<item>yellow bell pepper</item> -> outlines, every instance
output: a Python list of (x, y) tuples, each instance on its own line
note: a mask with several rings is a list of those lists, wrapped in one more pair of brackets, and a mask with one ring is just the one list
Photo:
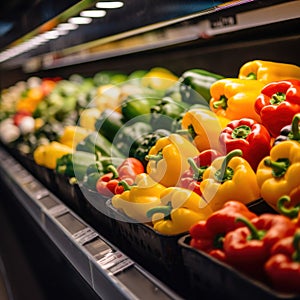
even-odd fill
[(150, 209), (147, 213), (147, 217), (152, 217), (153, 229), (165, 235), (174, 235), (186, 232), (190, 229), (191, 226), (201, 220), (206, 220), (211, 215), (213, 211), (203, 198), (193, 191), (184, 188), (176, 187), (168, 187), (160, 195), (162, 205)]
[(178, 134), (172, 134), (168, 136), (158, 139), (155, 145), (150, 149), (146, 158), (148, 161), (146, 168), (147, 172), (150, 176), (154, 180), (167, 187), (176, 186), (180, 180), (181, 176), (190, 166), (188, 162), (188, 157), (193, 157), (199, 154), (198, 149), (189, 141), (184, 137)]
[(210, 92), (212, 97), (210, 101), (210, 109), (218, 115), (225, 117), (231, 120), (234, 120), (244, 118), (249, 118), (253, 119), (261, 124), (260, 116), (256, 113), (255, 109), (254, 104), (263, 87), (264, 87), (264, 83), (257, 80), (252, 80), (232, 78), (226, 78), (217, 81), (211, 85)]
[(114, 195), (112, 198), (112, 206), (126, 214), (129, 217), (139, 222), (146, 223), (150, 221), (146, 214), (148, 210), (156, 206), (160, 205), (160, 194), (165, 188), (164, 186), (154, 181), (149, 175), (145, 173), (137, 174), (135, 181), (135, 185), (129, 187), (125, 185), (125, 190), (123, 193)]
[(208, 202), (213, 211), (220, 209), (228, 201), (233, 200), (241, 202), (245, 204), (249, 203), (260, 198), (260, 190), (256, 180), (256, 175), (248, 162), (242, 158), (242, 151), (238, 149), (230, 152), (225, 156), (216, 158), (212, 163), (204, 172), (202, 181), (200, 184), (200, 189), (202, 193), (202, 197)]
[(191, 109), (185, 113), (182, 119), (182, 129), (186, 131), (190, 134), (197, 149), (201, 152), (205, 150), (212, 149), (222, 151), (219, 143), (219, 136), (222, 130), (231, 121), (223, 116), (218, 116), (213, 112), (207, 109), (203, 108), (195, 108)]
[[(282, 196), (291, 196), (294, 202), (296, 197), (299, 204), (300, 202), (299, 196), (300, 176), (300, 145), (297, 141), (287, 140), (275, 145), (272, 149), (269, 156), (262, 160), (258, 166), (256, 173), (258, 184), (261, 190), (261, 196), (271, 207), (277, 210), (277, 201)], [(293, 194), (298, 195), (294, 198)], [(293, 203), (294, 207), (297, 203)]]
[(95, 130), (95, 125), (96, 121), (100, 116), (101, 113), (99, 109), (97, 108), (88, 108), (84, 110), (83, 110), (80, 116), (79, 123), (80, 126), (88, 130)]
[(46, 167), (50, 169), (55, 169), (56, 167), (56, 163), (57, 159), (61, 158), (63, 155), (68, 154), (73, 152), (73, 150), (71, 147), (67, 146), (55, 141), (52, 142), (46, 145), (41, 145), (37, 147), (33, 153), (33, 157), (35, 162), (39, 165)]
[(75, 149), (78, 143), (79, 143), (85, 139), (91, 132), (91, 131), (85, 128), (78, 126), (74, 126), (70, 125), (63, 128), (65, 129), (60, 137), (59, 142), (70, 147)]
[(156, 90), (166, 90), (176, 84), (179, 78), (167, 69), (163, 68), (155, 67), (157, 68), (153, 68), (147, 73), (143, 76), (141, 82), (143, 86), (149, 87)]
[(260, 81), (266, 84), (275, 81), (279, 81), (289, 79), (295, 79), (300, 80), (300, 68), (296, 65), (269, 61), (257, 60), (253, 60), (255, 61), (250, 61), (246, 63), (240, 68), (238, 77), (241, 79), (252, 79)]

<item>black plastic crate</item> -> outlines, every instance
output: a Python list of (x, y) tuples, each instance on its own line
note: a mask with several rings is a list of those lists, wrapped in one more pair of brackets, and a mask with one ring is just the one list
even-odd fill
[(278, 293), (265, 284), (259, 281), (253, 279), (243, 274), (234, 268), (216, 259), (205, 253), (194, 248), (189, 245), (191, 238), (189, 234), (180, 238), (178, 241), (181, 251), (185, 273), (188, 279), (189, 290), (191, 291), (191, 299), (199, 299), (199, 295), (202, 295), (203, 299), (208, 299), (208, 297), (215, 299), (250, 300), (256, 299), (268, 300), (289, 299), (298, 300), (300, 299), (300, 295)]
[(114, 219), (110, 218), (110, 213), (106, 204), (108, 198), (104, 197), (96, 191), (91, 190), (82, 184), (80, 184), (80, 188), (83, 195), (86, 201), (87, 212), (86, 216), (89, 221), (97, 231), (105, 237), (109, 239), (113, 242), (115, 238), (115, 234), (113, 230), (114, 226), (113, 225)]
[(182, 268), (182, 262), (180, 252), (178, 245), (178, 239), (186, 233), (174, 235), (164, 235), (154, 230), (153, 227), (147, 224), (139, 223), (129, 218), (113, 207), (110, 199), (106, 203), (110, 211), (111, 218), (115, 220), (113, 223), (115, 232), (118, 236), (121, 242), (121, 246), (129, 251), (135, 251), (139, 256), (152, 261), (159, 265), (167, 271), (171, 272), (181, 270)]
[(86, 200), (84, 196), (78, 183), (71, 183), (69, 177), (63, 174), (60, 174), (54, 171), (53, 170), (54, 176), (54, 182), (55, 190), (52, 190), (53, 193), (70, 208), (80, 215), (84, 215), (86, 212)]

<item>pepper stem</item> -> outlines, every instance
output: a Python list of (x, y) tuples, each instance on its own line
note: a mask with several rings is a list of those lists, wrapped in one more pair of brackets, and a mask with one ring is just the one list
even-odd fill
[(124, 190), (124, 191), (128, 191), (132, 188), (131, 187), (125, 180), (122, 180), (118, 182), (119, 187), (120, 186), (123, 186)]
[(118, 178), (119, 176), (119, 175), (118, 171), (114, 165), (110, 165), (107, 167), (107, 171), (112, 172), (112, 175), (113, 173), (112, 179)]
[(226, 110), (228, 106), (227, 104), (228, 98), (224, 95), (222, 95), (219, 100), (213, 103), (213, 108), (218, 109), (218, 108), (222, 108), (222, 109)]
[(180, 129), (176, 130), (176, 133), (178, 134), (185, 135), (183, 134), (190, 135), (192, 138), (193, 140), (197, 135), (192, 124), (191, 123), (188, 127), (188, 129)]
[(145, 159), (149, 161), (150, 160), (158, 161), (162, 159), (163, 159), (163, 157), (162, 153), (158, 153), (157, 155), (147, 155), (146, 154)]
[(219, 249), (223, 249), (223, 246), (225, 234), (223, 233), (219, 233), (217, 234), (216, 234), (213, 240), (213, 247)]
[(291, 201), (290, 197), (286, 195), (283, 195), (277, 202), (277, 207), (280, 213), (292, 219), (296, 218), (298, 215), (300, 210), (300, 206), (296, 206), (291, 208), (290, 209), (285, 206), (287, 204), (285, 203), (290, 203)]
[(208, 168), (206, 166), (202, 167), (199, 168), (195, 162), (193, 158), (188, 158), (187, 160), (193, 172), (193, 179), (197, 180), (198, 181), (202, 181), (204, 171)]
[(271, 167), (272, 169), (272, 173), (274, 177), (282, 177), (286, 172), (290, 164), (290, 162), (287, 158), (283, 158), (279, 159), (276, 161), (272, 161), (271, 159), (267, 158), (264, 161), (265, 166)]
[(252, 80), (257, 80), (257, 75), (253, 72), (252, 72), (248, 74), (246, 78)]
[(297, 115), (294, 115), (292, 122), (291, 132), (290, 132), (288, 137), (292, 140), (300, 140), (299, 122), (300, 120), (300, 114), (295, 114)]
[(293, 240), (293, 246), (295, 250), (295, 251), (292, 256), (294, 262), (295, 261), (300, 262), (300, 233), (299, 231), (295, 233)]
[(150, 209), (146, 212), (147, 219), (148, 218), (152, 218), (152, 216), (156, 213), (163, 213), (164, 215), (164, 220), (171, 220), (171, 216), (170, 216), (172, 209), (171, 202), (168, 202), (166, 206), (157, 206)]
[(251, 132), (251, 128), (249, 126), (245, 125), (243, 125), (236, 127), (232, 132), (231, 137), (234, 139), (246, 139), (247, 137)]
[(273, 105), (277, 105), (281, 103), (286, 100), (286, 94), (285, 94), (281, 92), (278, 92), (273, 94), (271, 99), (270, 102)]
[(247, 219), (243, 217), (237, 217), (235, 220), (235, 222), (240, 222), (244, 223), (249, 230), (250, 230), (250, 234), (247, 238), (247, 240), (261, 240), (264, 236), (266, 232), (265, 230), (259, 230)]
[(243, 153), (239, 148), (228, 153), (225, 157), (223, 161), (220, 169), (216, 171), (215, 176), (215, 180), (221, 183), (222, 183), (228, 180), (231, 180), (234, 174), (233, 170), (228, 166), (228, 164), (232, 158), (238, 156), (242, 156), (243, 154)]

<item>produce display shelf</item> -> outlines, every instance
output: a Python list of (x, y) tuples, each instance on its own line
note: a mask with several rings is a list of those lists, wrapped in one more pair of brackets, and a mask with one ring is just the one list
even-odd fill
[(57, 197), (47, 189), (4, 149), (0, 147), (0, 173), (1, 179), (12, 192), (15, 197), (28, 212), (45, 233), (58, 248), (77, 271), (99, 296), (100, 299), (182, 299), (175, 292), (121, 251), (109, 241), (102, 236), (76, 214)]

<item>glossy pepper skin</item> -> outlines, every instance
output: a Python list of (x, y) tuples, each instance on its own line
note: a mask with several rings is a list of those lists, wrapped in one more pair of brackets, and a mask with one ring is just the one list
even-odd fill
[(150, 150), (155, 144), (157, 140), (163, 137), (169, 136), (171, 133), (170, 131), (162, 129), (158, 129), (147, 134), (143, 135), (136, 140), (137, 145), (138, 145), (133, 154), (133, 158), (134, 157), (141, 161), (145, 168), (148, 162), (145, 158), (148, 154)]
[(264, 86), (262, 82), (256, 80), (252, 80), (232, 78), (226, 78), (215, 82), (211, 87), (210, 91), (212, 96), (210, 103), (210, 107), (213, 112), (220, 116), (223, 116), (231, 120), (234, 120), (244, 118), (249, 118), (253, 119), (259, 123), (261, 122), (260, 115), (254, 110), (254, 104), (261, 91)]
[(265, 213), (255, 218), (250, 221), (243, 217), (238, 217), (235, 221), (240, 222), (247, 226), (238, 228), (226, 234), (224, 241), (224, 251), (226, 255), (227, 262), (243, 272), (258, 279), (263, 279), (264, 275), (263, 268), (264, 264), (269, 257), (272, 246), (281, 239), (294, 234), (296, 227), (294, 223), (291, 220), (284, 216)]
[(300, 67), (296, 66), (297, 65), (276, 62), (259, 60), (253, 60), (255, 61), (250, 61), (241, 66), (238, 77), (241, 79), (252, 79), (260, 81), (266, 84), (274, 81), (278, 81), (288, 79), (296, 79), (300, 80)]
[(179, 79), (180, 85), (180, 92), (182, 99), (182, 101), (191, 104), (208, 104), (211, 97), (210, 92), (210, 88), (213, 83), (218, 80), (224, 78), (224, 76), (210, 72), (206, 70), (198, 69), (192, 69), (186, 71), (181, 75)]
[(292, 124), (287, 125), (283, 127), (280, 131), (280, 135), (275, 138), (273, 145), (275, 145), (283, 141), (290, 140), (292, 140), (300, 142), (300, 134), (299, 125), (300, 117), (300, 113), (296, 114), (295, 114), (292, 121)]
[(125, 189), (121, 194), (117, 194), (112, 197), (112, 206), (126, 214), (129, 217), (138, 222), (146, 223), (151, 222), (151, 218), (148, 218), (146, 214), (148, 210), (161, 204), (160, 195), (166, 187), (153, 180), (147, 173), (142, 173), (137, 175), (135, 180), (134, 185), (130, 186), (123, 182)]
[(279, 291), (289, 293), (300, 293), (300, 284), (299, 286), (300, 278), (300, 233), (298, 229), (294, 235), (285, 238), (277, 242), (272, 248), (271, 252), (271, 256), (265, 264), (264, 268), (267, 275), (271, 283), (273, 288)]
[(269, 155), (271, 147), (271, 138), (269, 133), (265, 127), (252, 119), (246, 118), (241, 119), (232, 121), (224, 128), (220, 134), (219, 140), (224, 152), (227, 153), (233, 150), (238, 149), (242, 150), (243, 154), (243, 158), (249, 162), (249, 163), (255, 172), (259, 163), (264, 157)]
[(152, 218), (153, 228), (159, 232), (166, 235), (174, 235), (186, 232), (188, 231), (192, 224), (201, 220), (205, 220), (212, 212), (210, 206), (197, 194), (190, 190), (178, 187), (169, 187), (160, 194), (161, 205), (151, 209), (147, 212), (147, 216)]
[(190, 136), (198, 150), (201, 152), (205, 150), (212, 149), (219, 151), (221, 150), (219, 143), (219, 136), (222, 130), (230, 121), (230, 120), (224, 117), (218, 116), (213, 112), (207, 109), (201, 108), (194, 108), (189, 110), (184, 114), (181, 122), (183, 131), (176, 131), (183, 134), (185, 132), (190, 135)]
[(267, 128), (271, 135), (276, 138), (280, 134), (280, 130), (285, 126), (291, 124), (294, 115), (300, 112), (300, 80), (284, 80), (282, 81), (272, 82), (264, 86), (257, 98), (255, 102), (255, 111), (259, 114), (261, 119), (261, 123)]
[(199, 154), (199, 152), (195, 146), (183, 136), (176, 134), (172, 134), (168, 136), (160, 138), (150, 150), (148, 155), (145, 157), (149, 160), (146, 169), (148, 174), (157, 182), (167, 187), (177, 186), (183, 173), (185, 171), (190, 167), (187, 160), (189, 157), (193, 157)]
[(260, 189), (262, 198), (274, 209), (278, 211), (277, 206), (277, 202), (280, 197), (286, 195), (290, 195), (298, 191), (299, 196), (299, 190), (300, 180), (299, 176), (300, 166), (300, 144), (295, 141), (285, 141), (278, 144), (271, 149), (270, 155), (263, 159), (258, 166), (256, 173), (257, 182)]
[(183, 173), (180, 179), (180, 187), (186, 188), (191, 190), (195, 192), (200, 195), (201, 195), (200, 184), (203, 178), (203, 174), (205, 170), (209, 167), (214, 159), (222, 155), (221, 154), (221, 153), (215, 150), (211, 149), (207, 150), (203, 150), (199, 155), (192, 158), (188, 158), (188, 161), (190, 165), (190, 168)]
[(151, 107), (151, 113), (150, 126), (151, 124), (153, 130), (162, 129), (164, 129), (170, 131), (172, 130), (172, 124), (174, 120), (180, 116), (180, 114), (187, 110), (190, 105), (184, 102), (180, 101), (176, 101), (174, 100), (170, 97), (165, 97), (159, 101), (155, 106)]
[(214, 211), (219, 209), (228, 201), (234, 199), (246, 204), (251, 202), (260, 198), (260, 191), (256, 180), (256, 175), (248, 162), (242, 158), (242, 150), (233, 150), (225, 156), (219, 157), (214, 160), (209, 168), (206, 169), (203, 175), (203, 180), (200, 184), (200, 188), (202, 193), (202, 197), (206, 200)]
[(99, 193), (103, 195), (108, 197), (114, 194), (121, 194), (124, 190), (123, 186), (120, 186), (119, 183), (121, 180), (125, 180), (129, 185), (133, 184), (137, 175), (143, 173), (144, 173), (144, 168), (141, 162), (135, 158), (129, 157), (124, 160), (118, 167), (117, 170), (113, 165), (106, 167), (109, 172), (100, 177), (96, 184), (96, 188)]
[(114, 139), (113, 144), (123, 155), (127, 157), (131, 157), (133, 156), (135, 151), (139, 145), (137, 141), (138, 141), (138, 139), (152, 132), (152, 128), (149, 124), (142, 122), (138, 121), (132, 124), (128, 123), (126, 124), (119, 130)]
[(240, 202), (231, 200), (225, 203), (221, 209), (216, 211), (211, 214), (206, 221), (203, 220), (192, 225), (189, 231), (191, 238), (190, 245), (197, 249), (205, 252), (216, 258), (226, 262), (226, 257), (223, 248), (223, 241), (226, 234), (231, 231), (244, 225), (240, 222), (236, 222), (236, 217), (244, 217), (250, 220), (258, 216), (251, 212), (247, 207), (247, 206)]
[(69, 154), (73, 153), (73, 148), (55, 141), (52, 142), (46, 145), (41, 145), (36, 148), (33, 153), (33, 156), (34, 160), (37, 164), (53, 170), (56, 168), (57, 159), (58, 159), (67, 154)]

